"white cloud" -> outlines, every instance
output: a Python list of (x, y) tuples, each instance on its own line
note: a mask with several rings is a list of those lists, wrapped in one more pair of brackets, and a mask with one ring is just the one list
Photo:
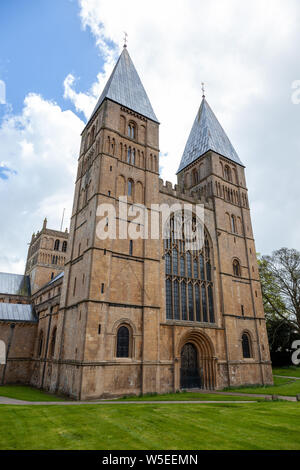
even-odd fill
[(63, 111), (57, 104), (45, 100), (37, 94), (29, 94), (25, 99), (22, 114), (8, 116), (4, 119), (0, 128), (0, 142), (1, 156), (4, 165), (15, 171), (8, 174), (8, 179), (0, 179), (0, 197), (1, 201), (0, 214), (1, 219), (0, 260), (0, 271), (17, 272), (23, 272), (27, 248), (26, 242), (30, 241), (32, 233), (41, 229), (44, 217), (47, 216), (51, 227), (59, 229), (63, 208), (66, 208), (65, 227), (69, 225), (69, 219), (71, 214), (72, 198), (80, 141), (80, 135), (84, 124), (72, 111)]

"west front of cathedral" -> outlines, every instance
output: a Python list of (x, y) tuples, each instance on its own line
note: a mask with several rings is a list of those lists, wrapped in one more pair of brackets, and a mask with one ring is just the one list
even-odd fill
[[(24, 276), (0, 273), (0, 339), (5, 345), (5, 364), (0, 365), (0, 383), (26, 383), (79, 400), (195, 389), (212, 390), (247, 384), (272, 384), (272, 373), (260, 282), (248, 200), (244, 166), (204, 96), (186, 144), (177, 175), (177, 186), (159, 179), (159, 123), (131, 59), (125, 46), (83, 132), (74, 195), (70, 231), (63, 232), (48, 229), (46, 219), (40, 232), (32, 235)], [(103, 203), (113, 207), (117, 222), (134, 222), (129, 207), (135, 204), (144, 205), (148, 221), (153, 206), (187, 204), (195, 214), (198, 204), (204, 209), (203, 245), (197, 249), (187, 249), (186, 240), (175, 236), (175, 218), (171, 216), (168, 223), (168, 236), (137, 238), (97, 237), (97, 227), (101, 218), (99, 208)]]

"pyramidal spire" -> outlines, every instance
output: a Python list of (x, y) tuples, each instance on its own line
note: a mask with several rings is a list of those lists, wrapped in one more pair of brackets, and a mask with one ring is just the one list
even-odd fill
[(109, 79), (106, 84), (93, 112), (90, 120), (106, 98), (126, 107), (156, 122), (158, 122), (157, 118), (154, 112), (149, 99), (138, 74), (128, 52), (127, 45), (125, 45), (121, 54), (113, 70)]
[(204, 95), (198, 112), (185, 147), (178, 171), (177, 173), (196, 160), (208, 151), (211, 150), (241, 165), (243, 165), (239, 157), (222, 127), (217, 118), (208, 104)]

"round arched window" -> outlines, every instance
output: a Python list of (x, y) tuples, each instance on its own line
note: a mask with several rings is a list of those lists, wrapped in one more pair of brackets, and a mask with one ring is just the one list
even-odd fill
[(117, 357), (124, 358), (129, 357), (129, 338), (130, 340), (129, 330), (126, 326), (122, 325), (118, 330), (117, 335)]

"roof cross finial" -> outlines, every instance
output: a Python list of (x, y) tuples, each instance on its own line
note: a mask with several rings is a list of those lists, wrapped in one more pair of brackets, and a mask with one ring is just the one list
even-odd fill
[(124, 32), (124, 46), (122, 46), (126, 48), (127, 46), (128, 36), (127, 32)]
[(201, 83), (202, 87), (202, 94), (203, 92), (202, 97), (203, 98), (205, 98), (205, 86), (204, 82)]

